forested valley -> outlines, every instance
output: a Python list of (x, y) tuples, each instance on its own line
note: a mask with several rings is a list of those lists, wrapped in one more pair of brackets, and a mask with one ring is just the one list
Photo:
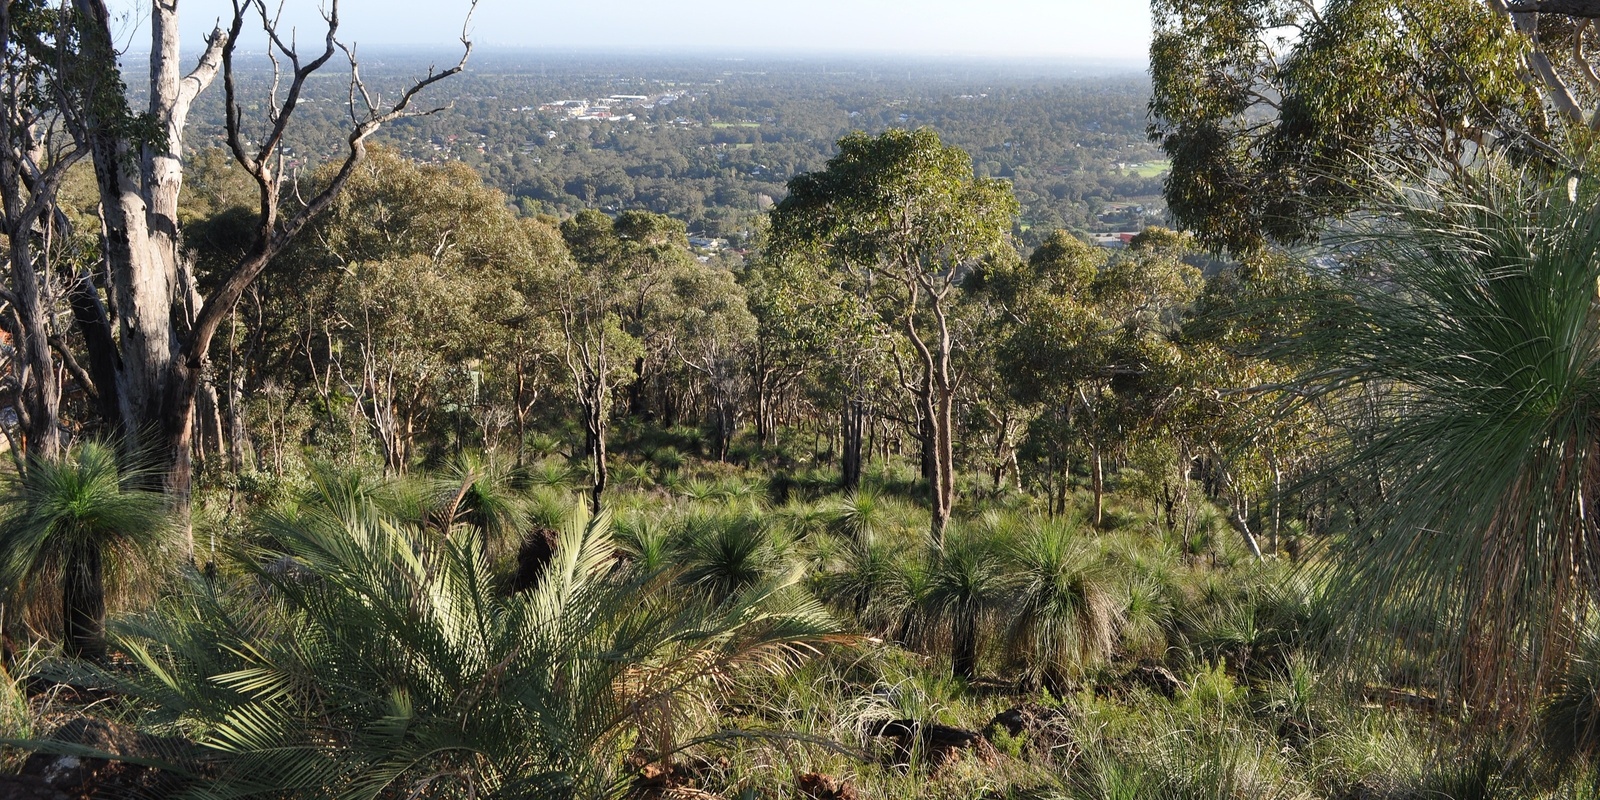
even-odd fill
[[(492, 50), (474, 54), (471, 71), (453, 78), (439, 113), (396, 120), (373, 138), (415, 161), (466, 163), (525, 214), (568, 216), (589, 207), (613, 214), (632, 208), (671, 216), (685, 222), (691, 235), (745, 244), (762, 216), (796, 174), (821, 169), (839, 138), (854, 130), (931, 127), (973, 156), (977, 175), (1009, 179), (1023, 206), (1018, 225), (1033, 244), (1053, 230), (1124, 231), (1159, 221), (1163, 154), (1146, 136), (1148, 79), (1132, 67), (1042, 64), (1032, 67), (994, 62), (894, 62), (842, 58), (834, 60), (566, 56)], [(333, 80), (308, 85), (302, 119), (285, 141), (286, 156), (311, 163), (337, 150), (345, 134), (346, 88)], [(386, 51), (364, 68), (374, 92), (396, 91), (433, 61), (415, 54)], [(209, 123), (191, 147), (222, 146), (223, 106), (219, 95), (201, 95), (193, 112)], [(271, 72), (257, 72), (249, 78), (265, 82)]]
[(288, 33), (260, 0), (238, 0), (206, 42), (178, 42), (176, 4), (144, 8), (149, 61), (131, 59), (103, 0), (7, 0), (0, 8), (0, 236), (8, 259), (0, 312), (0, 798), (979, 798), (1219, 800), (1580, 799), (1600, 794), (1600, 465), (1600, 80), (1589, 63), (1600, 2), (1155, 0), (1149, 71), (1039, 63), (549, 55), (462, 47), (436, 55), (356, 51), (329, 14), (324, 31)]

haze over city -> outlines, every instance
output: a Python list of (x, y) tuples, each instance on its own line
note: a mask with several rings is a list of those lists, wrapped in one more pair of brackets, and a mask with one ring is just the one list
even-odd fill
[[(1072, 59), (1143, 61), (1149, 45), (1150, 9), (1145, 3), (1106, 3), (1087, 0), (993, 0), (981, 4), (955, 0), (818, 0), (806, 3), (749, 3), (736, 0), (691, 0), (675, 3), (635, 0), (600, 3), (546, 3), (517, 0), (483, 0), (476, 11), (472, 28), (476, 45), (488, 48), (522, 47), (574, 52), (639, 52), (716, 54), (801, 53)], [(453, 42), (468, 4), (463, 0), (344, 0), (340, 5), (344, 38), (366, 47), (447, 46)], [(190, 0), (183, 5), (182, 25), (186, 48), (194, 47), (230, 7), (220, 0)], [(290, 3), (283, 17), (311, 36), (321, 28), (313, 3)], [(149, 32), (128, 21), (122, 38), (132, 52), (146, 49)], [(141, 21), (149, 6), (147, 0), (116, 0), (112, 9)]]

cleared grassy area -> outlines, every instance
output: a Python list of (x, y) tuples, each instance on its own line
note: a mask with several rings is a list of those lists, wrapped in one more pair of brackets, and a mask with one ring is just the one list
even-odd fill
[(1170, 160), (1158, 160), (1129, 166), (1130, 171), (1143, 177), (1154, 177), (1164, 173), (1170, 171)]

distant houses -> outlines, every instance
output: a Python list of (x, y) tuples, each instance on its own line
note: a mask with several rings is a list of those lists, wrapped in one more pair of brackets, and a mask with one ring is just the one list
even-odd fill
[(540, 105), (536, 108), (540, 113), (554, 114), (578, 121), (633, 121), (637, 119), (635, 114), (627, 113), (626, 109), (651, 109), (676, 102), (681, 97), (673, 93), (656, 96), (618, 94), (596, 99), (576, 99), (558, 100)]
[(1134, 238), (1139, 232), (1135, 231), (1125, 232), (1097, 233), (1091, 235), (1092, 244), (1102, 247), (1116, 249), (1121, 249), (1130, 246)]

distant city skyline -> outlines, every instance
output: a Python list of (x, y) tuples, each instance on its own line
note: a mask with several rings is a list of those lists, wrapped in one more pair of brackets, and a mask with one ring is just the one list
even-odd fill
[[(519, 47), (588, 52), (737, 53), (807, 53), (1145, 61), (1150, 34), (1149, 4), (1138, 0), (891, 0), (810, 0), (802, 3), (759, 0), (610, 0), (606, 2), (531, 2), (527, 0), (481, 0), (472, 27), (474, 44), (488, 48)], [(444, 47), (454, 44), (468, 3), (464, 0), (341, 0), (341, 38), (369, 47), (417, 46)], [(180, 6), (186, 50), (193, 48), (230, 7), (226, 0), (184, 0)], [(129, 14), (121, 39), (131, 53), (148, 49), (148, 0), (111, 0), (112, 9)], [(307, 38), (319, 32), (318, 0), (287, 0), (283, 16)]]

